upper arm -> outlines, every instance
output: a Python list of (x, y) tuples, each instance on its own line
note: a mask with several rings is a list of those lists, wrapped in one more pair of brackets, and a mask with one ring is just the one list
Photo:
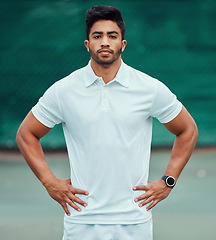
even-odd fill
[(17, 134), (17, 138), (20, 137), (24, 138), (30, 135), (32, 135), (39, 139), (46, 135), (51, 129), (52, 128), (49, 128), (44, 125), (35, 118), (32, 112), (31, 110), (23, 121), (18, 130)]
[(171, 121), (163, 124), (169, 132), (170, 132), (176, 135), (176, 136), (187, 130), (190, 131), (198, 133), (196, 124), (195, 122), (184, 106), (182, 106), (182, 109), (180, 113)]

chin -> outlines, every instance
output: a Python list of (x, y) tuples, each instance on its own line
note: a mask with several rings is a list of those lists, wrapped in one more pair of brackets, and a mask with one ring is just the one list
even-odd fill
[(109, 59), (111, 60), (107, 59), (105, 60), (103, 59), (94, 59), (99, 65), (106, 66), (112, 65), (118, 58), (114, 59)]

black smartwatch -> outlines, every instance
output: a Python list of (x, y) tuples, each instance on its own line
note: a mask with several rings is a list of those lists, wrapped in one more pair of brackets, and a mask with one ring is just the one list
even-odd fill
[(168, 187), (174, 188), (173, 187), (175, 186), (176, 182), (174, 177), (170, 176), (165, 176), (165, 175), (160, 179), (163, 179)]

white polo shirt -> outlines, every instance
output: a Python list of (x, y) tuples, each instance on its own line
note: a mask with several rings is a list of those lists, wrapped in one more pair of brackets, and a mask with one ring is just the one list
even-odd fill
[(80, 206), (83, 211), (79, 212), (68, 206), (72, 216), (65, 215), (65, 221), (76, 223), (91, 224), (135, 224), (145, 222), (151, 218), (151, 211), (147, 212), (145, 206), (140, 208), (133, 200), (144, 192), (140, 191), (133, 191), (132, 187), (136, 185), (147, 184), (149, 170), (150, 150), (152, 134), (152, 117), (156, 117), (161, 123), (167, 123), (176, 117), (182, 109), (182, 105), (165, 85), (153, 78), (128, 66), (123, 61), (115, 78), (106, 85), (102, 78), (95, 75), (89, 62), (87, 66), (74, 72), (51, 86), (32, 109), (33, 114), (41, 123), (50, 128), (57, 124), (62, 123), (65, 138), (68, 151), (71, 171), (71, 181), (73, 186), (88, 191), (89, 196), (76, 195), (88, 203), (87, 207)]

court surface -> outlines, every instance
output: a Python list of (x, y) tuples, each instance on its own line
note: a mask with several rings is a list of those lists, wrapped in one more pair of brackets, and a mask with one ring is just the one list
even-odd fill
[[(215, 186), (216, 180), (216, 150), (196, 150), (190, 160), (183, 172), (176, 186), (173, 190), (168, 198), (156, 206), (153, 211), (154, 233), (154, 240), (204, 240), (211, 240), (216, 239), (216, 190)], [(45, 189), (33, 174), (20, 154), (10, 154), (0, 153), (0, 240), (61, 240), (63, 229), (63, 211), (60, 205), (50, 198)], [(150, 171), (150, 180), (155, 180), (161, 177), (168, 162), (170, 153), (169, 151), (153, 151), (151, 158)], [(57, 177), (62, 178), (69, 178), (69, 166), (66, 154), (46, 154), (47, 160), (51, 168)]]

